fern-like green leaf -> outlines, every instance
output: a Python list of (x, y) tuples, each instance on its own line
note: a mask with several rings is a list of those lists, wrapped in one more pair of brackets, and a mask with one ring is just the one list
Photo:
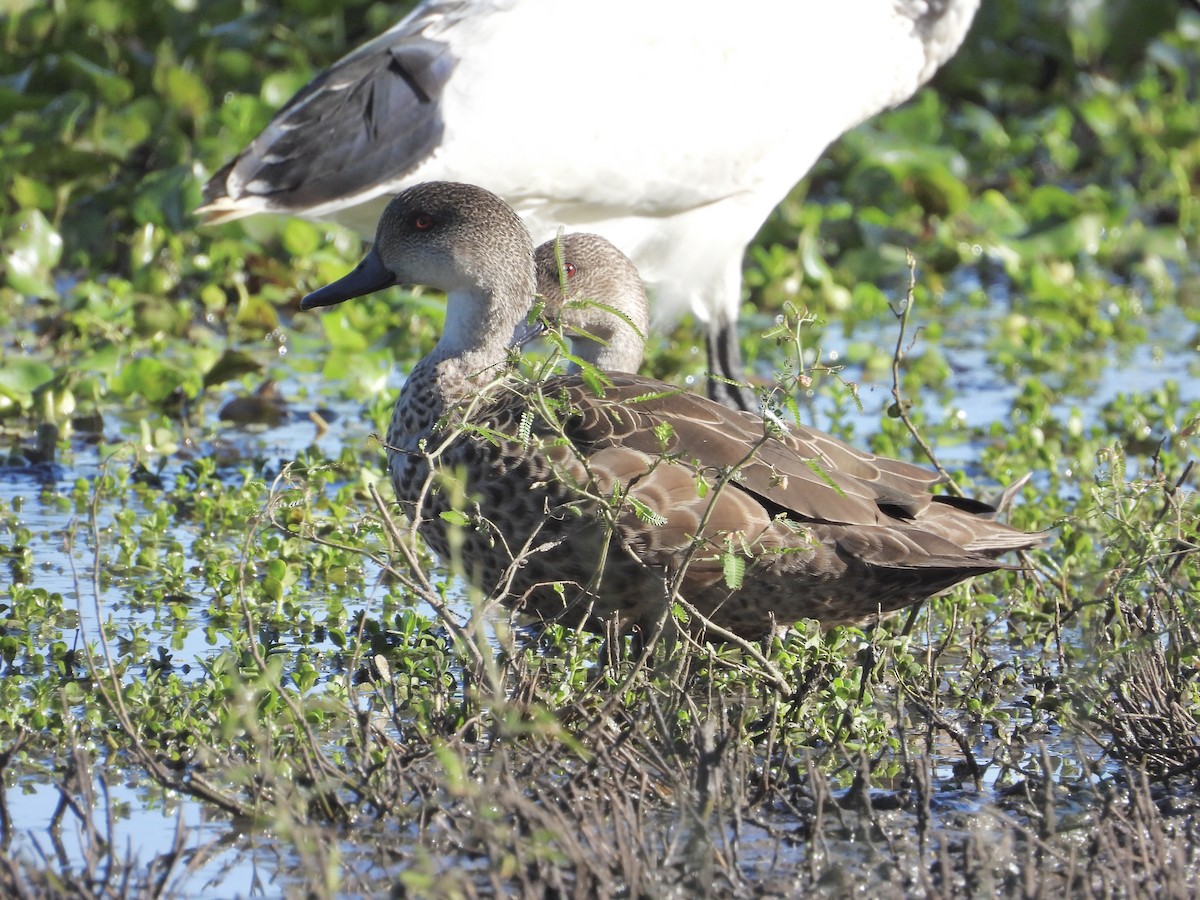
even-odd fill
[(665, 421), (658, 424), (654, 427), (654, 433), (659, 444), (661, 451), (666, 452), (675, 433), (673, 428), (670, 423)]
[(722, 555), (722, 564), (724, 580), (727, 587), (732, 590), (739, 590), (743, 583), (746, 565), (746, 559), (736, 553), (728, 546)]
[(639, 520), (645, 523), (656, 526), (662, 526), (667, 523), (667, 519), (656, 512), (645, 503), (633, 497), (628, 497), (628, 501)]

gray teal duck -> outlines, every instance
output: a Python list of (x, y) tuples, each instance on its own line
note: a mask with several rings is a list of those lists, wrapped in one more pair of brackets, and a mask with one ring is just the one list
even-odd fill
[[(606, 239), (598, 235), (574, 232), (543, 243), (535, 251), (537, 294), (544, 304), (544, 317), (560, 327), (565, 337), (571, 339), (571, 352), (578, 359), (601, 371), (635, 373), (641, 366), (650, 317), (648, 297), (643, 283), (632, 261)], [(572, 361), (568, 371), (579, 372), (580, 366)]]
[[(480, 187), (436, 181), (403, 190), (385, 208), (372, 250), (351, 273), (303, 298), (302, 310), (328, 306), (399, 283), (437, 287), (447, 293), (446, 329), (435, 348), (413, 368), (397, 402), (387, 437), (390, 473), (401, 506), (439, 557), (459, 560), (466, 576), (485, 590), (501, 593), (508, 605), (538, 619), (603, 631), (652, 628), (679, 598), (711, 623), (746, 638), (759, 638), (804, 617), (830, 624), (868, 619), (904, 607), (975, 575), (1005, 567), (996, 557), (1041, 543), (1044, 535), (1024, 533), (995, 520), (987, 504), (930, 494), (938, 476), (920, 467), (858, 451), (814, 429), (789, 429), (651, 379), (613, 372), (602, 390), (569, 373), (533, 385), (505, 374), (509, 347), (527, 315), (537, 285), (532, 240), (510, 206)], [(455, 525), (452, 511), (469, 516), (469, 526)]]

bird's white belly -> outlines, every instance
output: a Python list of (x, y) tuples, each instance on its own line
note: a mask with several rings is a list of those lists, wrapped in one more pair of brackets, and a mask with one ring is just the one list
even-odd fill
[[(689, 312), (702, 321), (736, 321), (739, 303), (741, 250), (772, 209), (835, 137), (877, 111), (908, 96), (927, 75), (924, 45), (913, 36), (913, 24), (885, 0), (745, 0), (737, 6), (715, 0), (530, 0), (478, 3), (447, 4), (453, 13), (432, 21), (424, 36), (444, 43), (457, 62), (441, 97), (442, 141), (429, 158), (389, 186), (387, 194), (424, 180), (464, 181), (485, 187), (507, 200), (526, 221), (536, 242), (550, 238), (561, 228), (603, 234), (631, 257), (651, 290), (653, 318), (663, 324)], [(386, 197), (337, 219), (369, 233)]]

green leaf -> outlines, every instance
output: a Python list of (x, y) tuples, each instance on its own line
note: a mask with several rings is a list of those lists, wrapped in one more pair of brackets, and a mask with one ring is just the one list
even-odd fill
[(731, 548), (727, 548), (722, 557), (722, 564), (724, 581), (727, 587), (732, 590), (739, 590), (743, 583), (746, 565), (746, 559), (734, 552)]
[(654, 433), (659, 444), (660, 450), (665, 452), (669, 449), (670, 443), (675, 433), (673, 428), (670, 423), (664, 421), (654, 427)]
[(454, 526), (461, 527), (467, 527), (470, 523), (470, 519), (462, 512), (458, 510), (448, 510), (440, 513), (440, 518), (444, 521)]
[(53, 210), (56, 198), (54, 191), (49, 184), (14, 173), (10, 189), (10, 193), (14, 201), (22, 208), (37, 208), (43, 210)]
[(280, 107), (290, 100), (297, 92), (307, 84), (311, 77), (311, 73), (302, 71), (276, 71), (264, 79), (261, 94), (263, 100), (273, 108)]
[(183, 228), (199, 198), (194, 177), (188, 167), (180, 165), (147, 174), (139, 184), (131, 207), (138, 224), (148, 223), (176, 230)]
[(354, 353), (367, 350), (369, 346), (367, 338), (360, 330), (356, 328), (344, 311), (338, 310), (321, 316), (320, 320), (327, 339), (333, 349), (347, 351)]
[(185, 382), (186, 374), (181, 369), (151, 357), (141, 357), (122, 366), (112, 384), (113, 392), (124, 397), (141, 396), (152, 404), (161, 403)]
[(32, 403), (33, 394), (37, 389), (51, 381), (54, 376), (54, 370), (47, 364), (32, 360), (17, 360), (0, 365), (0, 396), (7, 397), (23, 408), (28, 408)]
[(281, 236), (282, 243), (289, 254), (293, 256), (306, 257), (312, 255), (321, 248), (324, 243), (324, 237), (322, 231), (316, 226), (311, 223), (295, 218), (289, 218), (284, 224)]
[(207, 113), (210, 105), (210, 97), (208, 89), (204, 82), (193, 72), (178, 66), (171, 66), (160, 81), (161, 91), (174, 106), (184, 111), (189, 117), (196, 119)]
[(133, 94), (134, 88), (131, 82), (115, 73), (96, 64), (74, 52), (69, 51), (63, 54), (62, 59), (65, 66), (83, 76), (92, 88), (107, 105), (119, 106), (129, 101)]
[(659, 514), (645, 503), (633, 497), (627, 497), (627, 501), (634, 511), (639, 520), (648, 524), (660, 527), (667, 523), (667, 519), (663, 516)]
[(29, 296), (56, 297), (57, 293), (52, 283), (52, 271), (61, 258), (63, 246), (62, 238), (40, 211), (33, 209), (14, 215), (6, 241), (5, 267), (7, 282), (16, 292)]
[(527, 408), (522, 413), (521, 419), (518, 427), (517, 438), (522, 443), (528, 443), (531, 435), (534, 418), (533, 409)]

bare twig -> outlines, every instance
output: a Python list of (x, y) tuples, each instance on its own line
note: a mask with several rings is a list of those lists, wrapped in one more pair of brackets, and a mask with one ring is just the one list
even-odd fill
[(940, 462), (932, 447), (923, 437), (908, 413), (909, 404), (904, 398), (900, 372), (902, 360), (911, 348), (911, 343), (907, 348), (904, 343), (906, 331), (912, 311), (915, 305), (916, 263), (911, 251), (906, 251), (906, 258), (910, 276), (905, 300), (900, 309), (893, 308), (893, 313), (899, 321), (899, 326), (892, 364), (892, 374), (893, 380), (892, 393), (894, 400), (892, 411), (902, 422), (936, 470), (943, 478), (950, 493), (958, 497), (964, 497), (964, 493)]

